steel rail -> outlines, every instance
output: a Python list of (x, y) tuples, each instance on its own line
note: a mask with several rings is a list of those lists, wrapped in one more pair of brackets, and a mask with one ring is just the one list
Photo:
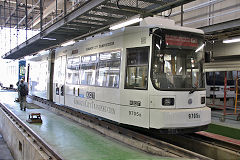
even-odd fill
[[(209, 137), (196, 133), (191, 133), (193, 134), (177, 135), (169, 136), (168, 134), (158, 138), (170, 143), (171, 143), (180, 147), (183, 147), (190, 150), (214, 159), (239, 159), (240, 157), (240, 146), (236, 144), (217, 139)], [(217, 153), (218, 154), (213, 154), (213, 153)]]
[(217, 139), (210, 137), (205, 136), (197, 133), (192, 133), (194, 134), (187, 135), (185, 136), (193, 139), (198, 139), (202, 141), (207, 143), (216, 145), (217, 146), (231, 150), (235, 152), (240, 152), (240, 145), (226, 141), (225, 141), (218, 139)]
[[(58, 154), (57, 153), (53, 148), (49, 145), (40, 137), (29, 127), (19, 118), (9, 109), (3, 104), (0, 101), (0, 109), (1, 107), (3, 111), (11, 118), (17, 123), (15, 124), (18, 124), (23, 130), (25, 132), (29, 135), (31, 135), (33, 139), (35, 142), (35, 143), (39, 142), (39, 144), (38, 144), (40, 148), (40, 149), (44, 151), (43, 147), (44, 149), (45, 147), (45, 152), (49, 157), (49, 159), (54, 159), (54, 158), (58, 160), (63, 160), (63, 158)], [(50, 154), (52, 155), (49, 155)]]
[[(203, 160), (208, 160), (212, 159), (205, 156), (199, 154), (185, 149), (166, 142), (143, 134), (120, 126), (110, 122), (101, 120), (97, 117), (92, 116), (84, 113), (74, 108), (63, 105), (59, 105), (45, 99), (35, 96), (29, 96), (31, 95), (27, 96), (33, 100), (33, 101), (37, 101), (48, 106), (52, 107), (56, 109), (64, 112), (72, 116), (80, 118), (86, 121), (90, 122), (96, 126), (100, 126), (103, 128), (110, 130), (114, 132), (131, 138), (137, 140), (141, 142), (144, 142), (152, 146), (156, 147), (165, 151), (176, 157), (191, 158), (197, 158)], [(72, 120), (76, 121), (73, 117)]]

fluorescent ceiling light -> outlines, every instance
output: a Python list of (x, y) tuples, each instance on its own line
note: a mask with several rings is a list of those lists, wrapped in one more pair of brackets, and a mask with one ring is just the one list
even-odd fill
[(203, 43), (200, 47), (195, 50), (195, 52), (197, 52), (201, 50), (201, 48), (202, 50), (205, 45), (206, 44), (204, 44)]
[(24, 58), (25, 60), (29, 60), (34, 57), (31, 55), (29, 56), (25, 56)]
[(44, 54), (48, 51), (42, 50), (37, 53), (41, 55), (42, 54)]
[(71, 45), (75, 43), (75, 41), (69, 41), (60, 45), (62, 46), (66, 46)]
[(115, 30), (129, 25), (139, 22), (143, 20), (143, 18), (134, 18), (136, 19), (132, 19), (119, 24), (114, 25), (109, 28), (111, 30)]
[(233, 38), (228, 39), (224, 40), (223, 39), (223, 43), (231, 43), (240, 42), (240, 37), (235, 37)]
[(160, 47), (159, 44), (156, 44), (156, 46), (160, 51)]
[(52, 40), (55, 41), (57, 39), (53, 38), (44, 37), (40, 39), (48, 40)]
[(180, 73), (182, 71), (182, 67), (180, 67), (178, 72)]

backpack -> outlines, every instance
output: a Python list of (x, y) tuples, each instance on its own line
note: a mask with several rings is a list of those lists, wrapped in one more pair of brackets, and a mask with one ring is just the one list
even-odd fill
[(20, 96), (24, 96), (28, 95), (28, 90), (25, 84), (20, 84), (20, 88), (19, 93), (20, 91)]

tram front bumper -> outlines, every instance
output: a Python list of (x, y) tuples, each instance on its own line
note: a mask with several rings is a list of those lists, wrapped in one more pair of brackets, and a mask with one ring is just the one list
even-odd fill
[(150, 128), (160, 129), (177, 128), (188, 128), (200, 126), (207, 125), (211, 123), (211, 109), (208, 107), (201, 107), (203, 108), (183, 109), (150, 109)]

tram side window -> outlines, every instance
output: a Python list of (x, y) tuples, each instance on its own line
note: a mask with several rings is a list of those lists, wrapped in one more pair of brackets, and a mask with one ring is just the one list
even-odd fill
[(67, 62), (67, 68), (66, 83), (69, 84), (75, 84), (73, 85), (79, 84), (79, 73), (80, 61), (79, 57), (75, 58), (69, 58)]
[(125, 88), (130, 89), (147, 89), (148, 75), (149, 51), (149, 47), (139, 47), (137, 48), (128, 48), (127, 51), (127, 66), (126, 71)]
[(80, 74), (81, 80), (80, 80), (82, 85), (95, 85), (96, 66), (97, 62), (97, 55), (95, 54), (96, 55), (83, 56), (81, 62), (82, 62), (81, 65)]
[[(206, 79), (207, 85), (224, 85), (225, 73), (224, 71), (220, 72), (207, 72), (206, 75)], [(227, 85), (234, 85), (235, 81), (234, 83), (233, 73), (234, 72), (231, 71), (227, 72)]]
[(54, 65), (54, 83), (56, 83), (60, 82), (61, 74), (61, 58), (57, 58)]
[(111, 51), (113, 52), (100, 53), (99, 56), (99, 62), (97, 67), (96, 80), (96, 85), (98, 86), (107, 87), (118, 88), (119, 86), (120, 67), (120, 51)]

